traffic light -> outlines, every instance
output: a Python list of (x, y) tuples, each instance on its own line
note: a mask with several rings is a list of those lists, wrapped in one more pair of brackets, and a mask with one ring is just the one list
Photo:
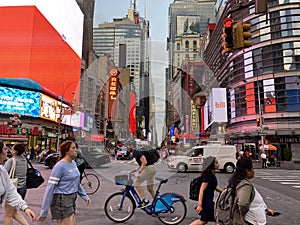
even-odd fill
[(242, 22), (243, 21), (238, 21), (235, 29), (236, 39), (236, 48), (238, 49), (242, 49), (247, 47), (251, 47), (252, 45), (252, 43), (250, 39), (251, 38), (250, 27), (251, 29), (251, 24), (247, 24)]
[(222, 48), (223, 46), (222, 55), (224, 56), (226, 52), (231, 52), (233, 47), (234, 47), (233, 36), (233, 20), (230, 18), (225, 18), (223, 22), (224, 23), (222, 35)]
[(260, 127), (260, 118), (256, 118), (256, 123), (257, 127)]

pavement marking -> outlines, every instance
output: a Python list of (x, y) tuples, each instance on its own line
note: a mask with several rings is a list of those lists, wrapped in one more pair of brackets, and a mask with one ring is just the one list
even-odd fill
[(300, 188), (300, 186), (291, 186), (294, 188)]
[(273, 176), (269, 175), (271, 176), (256, 176), (254, 177), (265, 179), (280, 178), (297, 178), (300, 176), (282, 176), (284, 175), (280, 176)]
[(296, 185), (300, 185), (300, 182), (278, 182), (282, 184)]
[(282, 182), (300, 182), (300, 180), (293, 180), (279, 179), (272, 179), (268, 181)]

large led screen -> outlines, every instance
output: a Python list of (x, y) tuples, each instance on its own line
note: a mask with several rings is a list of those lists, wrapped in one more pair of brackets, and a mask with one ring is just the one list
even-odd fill
[(2, 77), (11, 78), (29, 78), (42, 85), (45, 90), (49, 90), (59, 95), (64, 94), (64, 98), (72, 102), (73, 98), (72, 91), (65, 89), (73, 82), (77, 82), (80, 80), (81, 64), (81, 58), (83, 34), (83, 15), (76, 1), (74, 0), (53, 0), (49, 1), (41, 0), (0, 0), (0, 30), (6, 32), (1, 32), (0, 51), (0, 73)]
[(30, 116), (35, 117), (39, 117), (40, 105), (40, 93), (31, 91), (23, 90), (12, 88), (4, 87), (0, 86), (0, 112), (3, 113), (18, 113), (22, 115)]
[(48, 120), (56, 121), (57, 120), (56, 115), (57, 109), (58, 103), (57, 105), (57, 100), (54, 99), (43, 94), (41, 94), (41, 107), (40, 116), (45, 119), (50, 119)]

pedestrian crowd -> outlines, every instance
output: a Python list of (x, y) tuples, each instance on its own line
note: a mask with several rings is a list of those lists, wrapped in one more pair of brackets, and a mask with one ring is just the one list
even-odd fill
[[(12, 147), (12, 158), (8, 159), (7, 154), (8, 149), (6, 145), (0, 141), (0, 158), (1, 162), (6, 161), (4, 166), (0, 165), (0, 187), (1, 205), (4, 210), (4, 225), (12, 225), (14, 220), (23, 225), (29, 224), (25, 217), (19, 211), (23, 211), (33, 221), (43, 222), (47, 217), (50, 210), (52, 219), (56, 220), (58, 225), (76, 225), (76, 220), (75, 216), (77, 195), (86, 202), (86, 206), (90, 206), (91, 201), (82, 187), (80, 182), (83, 170), (81, 166), (85, 162), (82, 153), (78, 149), (78, 145), (73, 141), (69, 140), (62, 143), (60, 147), (60, 157), (58, 161), (51, 172), (42, 203), (41, 211), (38, 216), (31, 210), (25, 201), (26, 191), (26, 177), (27, 161), (24, 155), (25, 149), (23, 145), (17, 144)], [(232, 225), (262, 225), (266, 224), (266, 214), (273, 216), (280, 214), (267, 207), (262, 197), (250, 180), (254, 177), (255, 172), (251, 159), (244, 157), (237, 160), (235, 171), (230, 178), (226, 188), (231, 188), (232, 208), (229, 215)], [(194, 211), (199, 215), (199, 219), (194, 221), (189, 225), (203, 225), (214, 221), (216, 225), (222, 225), (215, 212), (214, 191), (222, 193), (223, 189), (219, 186), (215, 172), (219, 167), (218, 161), (215, 157), (209, 156), (204, 159), (202, 167), (201, 178), (201, 184), (197, 204)], [(138, 164), (136, 178), (133, 184), (137, 191), (143, 202), (138, 208), (145, 208), (149, 203), (143, 188), (141, 185), (146, 182), (148, 191), (153, 198), (155, 194), (154, 185), (154, 177), (156, 173), (155, 162), (145, 153), (148, 151), (138, 151), (128, 144), (127, 150), (135, 159)], [(14, 168), (14, 173), (17, 180), (16, 187), (12, 182), (8, 173)], [(264, 155), (260, 156), (264, 159)]]
[(199, 192), (198, 204), (195, 208), (196, 213), (200, 215), (200, 218), (192, 222), (190, 225), (203, 225), (209, 222), (215, 222), (216, 225), (228, 224), (229, 225), (262, 225), (267, 224), (266, 215), (277, 216), (281, 214), (267, 207), (262, 197), (250, 180), (254, 177), (255, 171), (251, 160), (246, 157), (238, 159), (236, 164), (236, 168), (233, 174), (228, 181), (228, 186), (225, 188), (231, 190), (230, 194), (232, 199), (231, 208), (228, 212), (226, 223), (224, 223), (225, 220), (221, 221), (214, 209), (217, 209), (217, 205), (214, 201), (214, 191), (221, 192), (223, 191), (218, 185), (217, 179), (215, 175), (215, 171), (219, 167), (217, 159), (214, 157), (208, 157), (204, 160), (201, 174), (202, 182)]
[[(0, 165), (0, 204), (4, 210), (4, 225), (13, 225), (14, 220), (23, 225), (29, 225), (28, 220), (18, 211), (22, 211), (33, 221), (43, 222), (46, 218), (50, 209), (51, 213), (52, 219), (56, 220), (59, 225), (76, 225), (75, 215), (77, 195), (85, 201), (87, 206), (90, 206), (91, 202), (85, 191), (82, 187), (80, 181), (80, 173), (74, 160), (77, 158), (78, 152), (78, 145), (73, 141), (66, 141), (61, 144), (60, 149), (61, 156), (51, 172), (44, 196), (40, 213), (37, 217), (24, 200), (27, 192), (26, 181), (26, 172), (28, 167), (27, 160), (24, 155), (25, 149), (23, 145), (17, 144), (12, 147), (12, 157), (8, 158), (7, 154), (8, 150), (7, 146), (0, 140), (0, 161), (5, 162), (4, 166)], [(12, 183), (13, 178), (16, 179), (16, 184)], [(10, 176), (12, 169), (14, 174), (11, 178)]]

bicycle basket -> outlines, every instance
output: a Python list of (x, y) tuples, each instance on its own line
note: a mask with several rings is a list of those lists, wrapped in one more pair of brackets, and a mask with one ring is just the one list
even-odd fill
[(115, 184), (118, 185), (131, 185), (133, 184), (133, 180), (128, 178), (130, 177), (127, 175), (118, 175), (116, 176), (115, 177)]

